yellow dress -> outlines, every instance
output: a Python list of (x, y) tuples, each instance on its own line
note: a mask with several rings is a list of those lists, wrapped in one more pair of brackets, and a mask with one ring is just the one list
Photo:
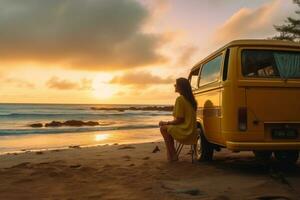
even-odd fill
[(181, 143), (186, 144), (195, 144), (197, 139), (197, 131), (196, 116), (196, 112), (193, 108), (191, 104), (186, 100), (184, 96), (180, 95), (176, 100), (173, 112), (173, 116), (176, 118), (184, 118), (184, 122), (180, 124), (176, 125), (167, 125), (167, 130), (170, 135), (176, 140)]

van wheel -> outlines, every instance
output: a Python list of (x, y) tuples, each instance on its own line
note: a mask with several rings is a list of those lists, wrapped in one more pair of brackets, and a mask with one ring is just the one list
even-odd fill
[(262, 162), (270, 161), (272, 155), (272, 151), (253, 151), (254, 154), (256, 159), (259, 161), (264, 161)]
[(195, 156), (198, 161), (211, 161), (213, 157), (214, 150), (212, 144), (208, 142), (204, 135), (203, 136), (202, 132), (200, 128), (198, 139), (197, 138), (197, 143), (195, 149)]
[(276, 151), (274, 152), (275, 156), (276, 159), (281, 162), (288, 164), (295, 164), (297, 162), (299, 155), (299, 151), (295, 150), (291, 150), (287, 151)]

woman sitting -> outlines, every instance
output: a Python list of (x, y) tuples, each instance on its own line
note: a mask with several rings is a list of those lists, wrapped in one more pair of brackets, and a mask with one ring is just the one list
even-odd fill
[(174, 145), (174, 139), (180, 143), (185, 144), (195, 144), (197, 140), (197, 130), (196, 117), (197, 103), (192, 92), (191, 87), (189, 81), (185, 78), (177, 78), (175, 86), (175, 92), (177, 92), (181, 95), (177, 97), (174, 108), (173, 113), (174, 121), (159, 121), (160, 131), (165, 141), (167, 152), (167, 157), (169, 161), (177, 161), (178, 159)]

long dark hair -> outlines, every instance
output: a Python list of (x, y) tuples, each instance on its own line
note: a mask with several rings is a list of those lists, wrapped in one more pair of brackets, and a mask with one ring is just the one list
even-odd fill
[(176, 79), (176, 86), (180, 95), (184, 96), (188, 102), (190, 102), (195, 111), (196, 109), (197, 111), (197, 103), (193, 94), (192, 91), (190, 83), (186, 78), (180, 78)]

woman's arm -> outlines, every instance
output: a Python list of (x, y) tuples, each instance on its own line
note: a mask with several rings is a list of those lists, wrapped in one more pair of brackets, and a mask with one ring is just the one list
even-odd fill
[(174, 116), (174, 120), (170, 121), (167, 121), (167, 125), (176, 125), (180, 124), (184, 122), (184, 118), (183, 117), (179, 117), (175, 118)]
[(159, 126), (170, 125), (176, 125), (180, 124), (184, 122), (184, 118), (175, 118), (174, 116), (174, 120), (170, 121), (165, 121), (167, 122), (161, 121), (159, 122)]

